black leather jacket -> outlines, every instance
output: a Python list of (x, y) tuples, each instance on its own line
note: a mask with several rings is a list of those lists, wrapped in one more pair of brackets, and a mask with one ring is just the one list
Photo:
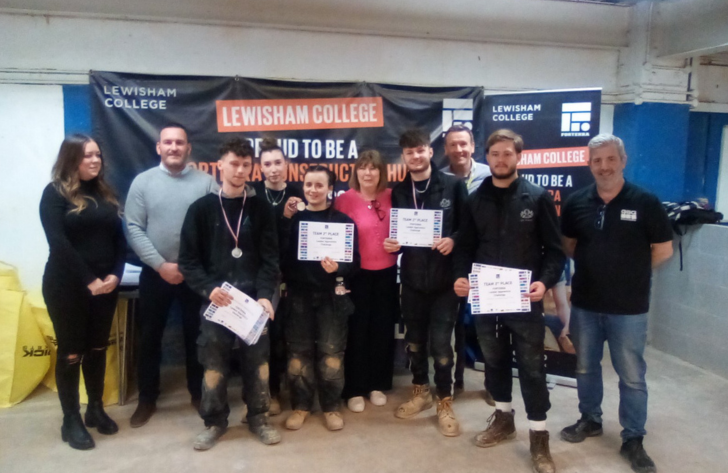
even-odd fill
[(457, 244), (454, 252), (456, 278), (467, 277), (473, 262), (532, 271), (531, 282), (540, 281), (549, 289), (558, 282), (565, 263), (565, 255), (562, 248), (558, 219), (553, 201), (546, 190), (529, 182), (523, 178), (517, 178), (504, 192), (498, 193), (492, 182), (492, 177), (488, 177), (467, 201)]
[[(403, 247), (401, 265), (401, 283), (421, 292), (440, 292), (446, 290), (453, 290), (453, 282), (452, 253), (447, 256), (442, 255), (439, 251), (420, 247)], [(442, 238), (449, 237), (457, 242), (461, 216), (467, 196), (467, 191), (464, 183), (455, 177), (443, 173), (432, 167), (430, 184), (424, 198), (424, 209), (437, 210), (443, 210)], [(409, 172), (405, 179), (394, 187), (392, 193), (392, 207), (415, 209), (413, 198), (411, 177)]]

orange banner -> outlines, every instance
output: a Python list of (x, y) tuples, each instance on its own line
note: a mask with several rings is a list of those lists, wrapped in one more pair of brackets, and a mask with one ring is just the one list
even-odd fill
[(534, 150), (523, 150), (518, 168), (521, 169), (544, 168), (574, 167), (579, 166), (588, 166), (588, 147), (559, 148)]
[(253, 100), (228, 100), (216, 101), (218, 132), (327, 129), (348, 128), (371, 128), (384, 126), (382, 97), (362, 97), (359, 98), (309, 99)]

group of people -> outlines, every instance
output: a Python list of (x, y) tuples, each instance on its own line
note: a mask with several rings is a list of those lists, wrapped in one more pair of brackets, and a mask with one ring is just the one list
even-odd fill
[[(250, 183), (255, 151), (247, 140), (232, 138), (220, 147), (218, 166), (221, 184), (187, 164), (192, 150), (185, 127), (174, 123), (161, 129), (157, 150), (162, 162), (134, 178), (123, 210), (128, 242), (143, 263), (139, 284), (140, 301), (139, 402), (129, 423), (141, 428), (153, 416), (160, 393), (161, 339), (170, 309), (175, 300), (181, 309), (185, 339), (187, 387), (206, 428), (193, 441), (197, 451), (212, 448), (228, 428), (227, 386), (233, 353), (238, 353), (248, 428), (265, 444), (277, 444), (282, 438), (268, 417), (280, 413), (280, 381), (286, 377), (292, 409), (284, 427), (299, 430), (312, 411), (316, 391), (326, 427), (334, 432), (345, 427), (339, 408), (342, 398), (352, 412), (386, 404), (393, 377), (394, 325), (401, 311), (413, 384), (410, 398), (395, 409), (396, 418), (411, 418), (435, 405), (439, 429), (444, 436), (459, 436), (460, 426), (452, 406), (454, 395), (463, 390), (464, 316), (470, 315), (468, 274), (473, 263), (530, 270), (530, 313), (472, 315), (484, 359), (486, 391), (495, 411), (474, 443), (486, 448), (515, 437), (511, 358), (514, 350), (529, 427), (532, 467), (538, 473), (555, 472), (545, 420), (550, 406), (544, 366), (544, 323), (542, 297), (561, 280), (567, 255), (575, 259), (570, 330), (576, 352), (580, 421), (563, 429), (560, 438), (573, 443), (601, 434), (601, 360), (606, 340), (620, 381), (621, 452), (638, 473), (657, 471), (642, 445), (647, 407), (644, 353), (651, 269), (672, 255), (672, 231), (658, 198), (623, 179), (627, 156), (620, 138), (600, 134), (589, 142), (589, 165), (596, 183), (573, 194), (564, 206), (560, 223), (550, 194), (517, 174), (524, 140), (506, 128), (492, 133), (485, 143), (487, 166), (473, 160), (475, 142), (470, 128), (454, 125), (443, 135), (449, 164), (440, 170), (433, 166), (430, 135), (416, 128), (400, 135), (401, 158), (408, 171), (404, 180), (389, 188), (385, 159), (374, 149), (359, 153), (346, 192), (336, 197), (336, 176), (323, 164), (306, 167), (302, 187), (288, 181), (287, 158), (275, 139), (263, 139), (259, 160), (265, 181)], [(63, 412), (62, 439), (78, 450), (95, 446), (86, 426), (111, 435), (119, 428), (104, 412), (102, 400), (106, 347), (126, 250), (120, 206), (104, 177), (103, 160), (97, 143), (86, 135), (73, 135), (65, 139), (41, 203), (41, 219), (51, 248), (42, 287), (58, 339), (57, 384)], [(356, 229), (352, 261), (298, 259), (299, 227), (304, 222), (354, 223)], [(228, 329), (202, 316), (210, 302), (223, 308), (233, 301), (222, 285), (226, 282), (257, 301), (270, 318), (258, 341), (249, 346)], [(391, 208), (442, 210), (441, 235), (430, 248), (406, 246), (389, 237)], [(83, 371), (90, 403), (82, 420), (78, 398), (79, 371)], [(429, 380), (429, 357), (434, 363), (434, 394)], [(401, 285), (396, 281), (399, 255)]]

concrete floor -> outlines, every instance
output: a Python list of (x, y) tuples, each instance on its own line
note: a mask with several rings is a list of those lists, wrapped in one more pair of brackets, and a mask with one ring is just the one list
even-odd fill
[[(466, 371), (466, 393), (453, 404), (463, 432), (458, 438), (445, 438), (438, 433), (433, 409), (413, 420), (398, 420), (393, 415), (393, 409), (408, 396), (409, 375), (398, 374), (388, 406), (377, 408), (368, 403), (364, 413), (355, 414), (343, 409), (346, 426), (343, 431), (331, 433), (326, 430), (320, 413), (313, 414), (299, 432), (285, 431), (282, 424), (288, 412), (272, 418), (283, 434), (283, 442), (276, 446), (264, 446), (256, 440), (240, 422), (239, 384), (230, 387), (232, 403), (231, 428), (215, 448), (207, 452), (192, 451), (192, 440), (204, 426), (189, 403), (179, 368), (168, 368), (163, 373), (163, 383), (168, 387), (158, 404), (158, 412), (146, 426), (132, 430), (127, 422), (136, 405), (135, 395), (129, 405), (108, 407), (108, 413), (120, 423), (120, 433), (108, 438), (92, 431), (97, 444), (94, 450), (82, 452), (71, 449), (60, 440), (61, 415), (56, 394), (40, 387), (28, 400), (12, 408), (0, 410), (0, 472), (75, 472), (241, 472), (245, 471), (338, 473), (345, 472), (530, 472), (528, 429), (520, 394), (514, 396), (518, 438), (490, 449), (475, 448), (472, 438), (486, 426), (486, 420), (493, 410), (484, 403), (480, 394), (482, 372)], [(647, 349), (650, 408), (645, 445), (661, 472), (728, 472), (728, 381), (656, 350)], [(548, 421), (552, 436), (551, 450), (559, 472), (589, 473), (630, 472), (630, 466), (618, 455), (620, 427), (617, 420), (618, 394), (616, 375), (607, 360), (605, 365), (605, 435), (574, 445), (559, 440), (558, 431), (578, 418), (576, 389), (558, 386), (551, 391), (552, 406)]]

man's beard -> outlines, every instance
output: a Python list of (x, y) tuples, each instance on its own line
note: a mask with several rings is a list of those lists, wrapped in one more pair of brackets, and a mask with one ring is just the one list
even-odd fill
[(498, 179), (503, 179), (503, 180), (511, 178), (517, 171), (517, 167), (512, 167), (514, 168), (510, 168), (506, 171), (501, 172), (493, 170), (492, 171), (492, 176)]

